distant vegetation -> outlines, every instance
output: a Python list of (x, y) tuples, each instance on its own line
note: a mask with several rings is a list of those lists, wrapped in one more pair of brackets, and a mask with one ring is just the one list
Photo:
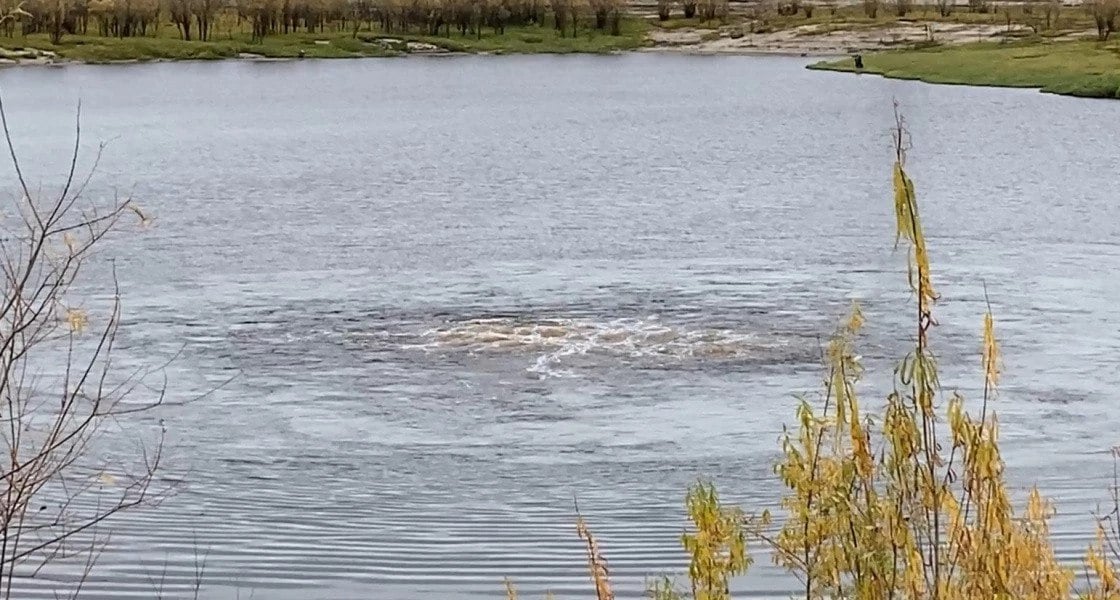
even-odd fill
[(745, 26), (755, 32), (773, 31), (809, 25), (831, 25), (837, 28), (870, 29), (901, 23), (942, 22), (948, 23), (1000, 25), (1024, 28), (1038, 35), (1079, 32), (1095, 27), (1097, 15), (1101, 15), (1106, 31), (1111, 23), (1113, 32), (1118, 24), (1116, 7), (1120, 5), (1120, 0), (1092, 0), (1076, 7), (1068, 6), (1057, 0), (1034, 0), (1012, 4), (1002, 3), (997, 5), (987, 0), (972, 0), (967, 4), (958, 4), (949, 0), (863, 0), (847, 2), (796, 0), (764, 0), (757, 2), (723, 4), (722, 9), (705, 13), (701, 8), (704, 3), (694, 0), (658, 0), (657, 11), (662, 26), (670, 28), (695, 27)]
[[(900, 39), (889, 29), (895, 25), (918, 26), (929, 22), (987, 26), (978, 40), (1027, 40), (1046, 49), (1050, 42), (1076, 41), (1094, 31), (1099, 41), (1109, 41), (1120, 24), (1120, 0), (1086, 0), (1083, 6), (1067, 7), (1057, 0), (1035, 0), (1014, 4), (969, 0), (967, 5), (948, 0), (864, 0), (852, 1), (766, 0), (730, 3), (726, 0), (658, 0), (648, 6), (628, 6), (625, 0), (0, 0), (0, 13), (14, 16), (0, 27), (0, 58), (59, 58), (93, 62), (162, 59), (210, 59), (242, 56), (275, 58), (384, 56), (428, 52), (544, 53), (605, 52), (634, 49), (650, 44), (649, 29), (700, 29), (702, 42), (792, 30), (796, 37), (882, 30), (882, 48), (931, 47), (960, 44), (961, 39), (941, 40), (932, 28), (923, 40)], [(945, 77), (923, 71), (910, 77), (970, 84), (969, 78)], [(984, 80), (995, 78), (1001, 65), (987, 65)], [(1096, 90), (1090, 95), (1103, 96), (1099, 85), (1077, 85)], [(843, 63), (829, 67), (843, 69)]]
[(270, 57), (334, 57), (390, 55), (422, 48), (426, 44), (449, 51), (599, 52), (636, 47), (642, 43), (644, 28), (639, 20), (625, 17), (622, 0), (332, 0), (24, 0), (4, 0), (13, 16), (0, 30), (0, 45), (12, 50), (29, 47), (80, 60), (93, 61), (163, 58), (220, 58), (249, 53)]
[(502, 35), (509, 26), (542, 25), (547, 21), (561, 36), (578, 35), (583, 28), (605, 31), (621, 36), (622, 0), (486, 0), (234, 0), (227, 2), (220, 0), (31, 0), (21, 3), (22, 18), (8, 23), (4, 33), (10, 38), (18, 28), (23, 35), (46, 33), (56, 45), (66, 35), (81, 34), (123, 38), (155, 35), (161, 23), (170, 22), (183, 41), (209, 41), (222, 35), (249, 31), (255, 40), (266, 36), (299, 32), (316, 33), (351, 31), (354, 37), (363, 30), (448, 36), (452, 34), (481, 36), (484, 27)]
[[(1017, 508), (1008, 485), (999, 443), (999, 423), (995, 415), (1003, 361), (990, 306), (980, 320), (978, 397), (968, 402), (959, 392), (943, 390), (934, 348), (935, 306), (939, 300), (916, 198), (916, 189), (905, 169), (909, 140), (903, 119), (896, 113), (894, 136), (896, 157), (892, 171), (897, 238), (908, 255), (908, 286), (915, 303), (910, 327), (898, 337), (912, 339), (913, 345), (894, 370), (892, 390), (885, 398), (871, 403), (860, 402), (859, 389), (863, 372), (857, 340), (866, 323), (856, 305), (826, 347), (825, 375), (819, 400), (798, 403), (794, 423), (786, 428), (774, 472), (785, 488), (778, 514), (753, 514), (721, 502), (713, 484), (699, 483), (687, 493), (685, 505), (691, 525), (680, 539), (689, 563), (685, 584), (666, 577), (650, 582), (647, 592), (651, 600), (729, 600), (731, 578), (746, 573), (752, 562), (747, 543), (754, 542), (770, 550), (773, 561), (799, 583), (795, 597), (807, 600), (973, 600), (982, 599), (1033, 600), (1117, 600), (1120, 596), (1120, 491), (1115, 478), (1106, 510), (1098, 516), (1097, 534), (1076, 573), (1085, 577), (1075, 586), (1075, 567), (1057, 562), (1049, 525), (1055, 509), (1035, 488)], [(614, 600), (606, 556), (580, 515), (576, 530), (586, 546), (590, 577), (598, 600)], [(506, 581), (509, 600), (518, 597), (514, 582)]]

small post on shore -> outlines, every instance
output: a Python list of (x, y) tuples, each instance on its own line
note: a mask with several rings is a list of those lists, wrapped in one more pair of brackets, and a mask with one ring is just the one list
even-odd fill
[(862, 70), (864, 68), (862, 56), (861, 54), (855, 54), (854, 57), (855, 68), (858, 70)]

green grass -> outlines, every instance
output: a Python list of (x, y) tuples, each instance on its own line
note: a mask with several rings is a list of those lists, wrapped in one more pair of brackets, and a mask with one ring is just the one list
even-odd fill
[[(1120, 42), (1073, 41), (1055, 42), (1034, 40), (1009, 43), (984, 42), (959, 46), (892, 51), (864, 56), (864, 72), (900, 79), (910, 79), (933, 83), (1028, 88), (1038, 88), (1045, 92), (1075, 96), (1101, 98), (1120, 98)], [(810, 65), (814, 69), (856, 72), (852, 58)]]
[(360, 31), (356, 39), (352, 32), (292, 33), (267, 36), (262, 42), (252, 42), (250, 34), (239, 31), (219, 31), (207, 42), (181, 40), (173, 27), (164, 24), (157, 32), (145, 37), (115, 38), (92, 35), (66, 35), (59, 44), (52, 44), (46, 35), (0, 37), (0, 56), (7, 51), (31, 48), (55, 52), (63, 59), (92, 63), (162, 60), (212, 60), (234, 58), (243, 53), (272, 58), (294, 58), (302, 55), (309, 58), (350, 58), (407, 54), (406, 44), (386, 44), (379, 42), (379, 38), (426, 42), (452, 52), (523, 53), (601, 53), (638, 48), (644, 44), (647, 25), (641, 19), (627, 18), (622, 23), (622, 35), (613, 36), (606, 32), (582, 28), (575, 37), (562, 37), (551, 27), (509, 27), (502, 36), (487, 28), (479, 39), (476, 35), (462, 36), (453, 31), (450, 37), (407, 34), (384, 34), (377, 31)]
[(628, 18), (623, 20), (620, 36), (613, 36), (606, 32), (582, 27), (574, 38), (569, 31), (563, 38), (552, 26), (534, 26), (508, 27), (503, 35), (498, 35), (490, 29), (485, 29), (480, 39), (477, 35), (463, 36), (453, 31), (450, 36), (437, 36), (402, 34), (363, 33), (358, 36), (371, 41), (379, 37), (399, 39), (429, 43), (454, 52), (509, 54), (529, 54), (604, 53), (636, 49), (646, 44), (647, 23), (642, 19)]
[[(56, 52), (61, 58), (90, 63), (157, 60), (212, 60), (237, 57), (240, 53), (249, 53), (271, 58), (297, 58), (301, 51), (309, 58), (344, 58), (366, 56), (383, 56), (393, 54), (377, 45), (365, 44), (347, 34), (337, 33), (313, 34), (299, 33), (266, 37), (263, 42), (253, 43), (248, 34), (237, 33), (217, 35), (209, 42), (184, 41), (174, 37), (166, 36), (162, 30), (160, 36), (124, 38), (110, 38), (88, 35), (64, 36), (60, 44), (51, 44), (46, 34), (12, 38), (0, 38), (0, 46), (7, 49), (26, 47)], [(165, 31), (173, 33), (168, 26)]]

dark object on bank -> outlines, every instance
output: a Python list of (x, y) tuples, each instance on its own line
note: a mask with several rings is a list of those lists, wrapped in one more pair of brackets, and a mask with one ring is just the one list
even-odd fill
[(864, 68), (862, 56), (861, 54), (857, 54), (854, 56), (855, 68), (862, 70)]
[(300, 49), (298, 54), (298, 58), (302, 59), (305, 58), (305, 51), (302, 49)]

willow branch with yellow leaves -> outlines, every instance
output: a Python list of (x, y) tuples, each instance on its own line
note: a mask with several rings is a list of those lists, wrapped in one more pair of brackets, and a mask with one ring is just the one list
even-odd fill
[(595, 587), (597, 600), (614, 600), (614, 595), (610, 581), (610, 574), (607, 561), (600, 549), (597, 540), (588, 528), (577, 506), (576, 511), (576, 528), (578, 536), (585, 544), (589, 571), (591, 579)]
[[(1054, 509), (1036, 488), (1029, 491), (1025, 505), (1016, 510), (1007, 486), (995, 410), (1002, 365), (993, 312), (986, 293), (979, 348), (983, 391), (977, 418), (969, 413), (963, 395), (942, 391), (931, 343), (937, 297), (915, 187), (905, 168), (910, 136), (896, 105), (894, 125), (893, 199), (897, 229), (896, 246), (905, 245), (909, 288), (915, 299), (914, 345), (896, 367), (893, 388), (880, 410), (865, 414), (860, 405), (858, 390), (863, 371), (856, 345), (865, 318), (856, 304), (828, 344), (820, 410), (804, 399), (797, 405), (795, 426), (785, 427), (775, 471), (785, 488), (779, 514), (744, 515), (738, 508), (721, 505), (713, 485), (701, 483), (688, 490), (685, 506), (693, 527), (680, 538), (689, 560), (690, 597), (665, 578), (654, 580), (647, 590), (652, 600), (729, 600), (731, 578), (745, 573), (751, 563), (744, 540), (748, 538), (770, 549), (774, 562), (801, 581), (804, 600), (974, 600), (978, 599), (1053, 600), (1079, 597), (1085, 600), (1120, 600), (1120, 474), (1114, 474), (1110, 511), (1098, 516), (1097, 536), (1084, 557), (1085, 587), (1075, 591), (1073, 569), (1056, 560), (1049, 528)], [(596, 545), (590, 544), (592, 575), (599, 589), (597, 562), (603, 562)]]

